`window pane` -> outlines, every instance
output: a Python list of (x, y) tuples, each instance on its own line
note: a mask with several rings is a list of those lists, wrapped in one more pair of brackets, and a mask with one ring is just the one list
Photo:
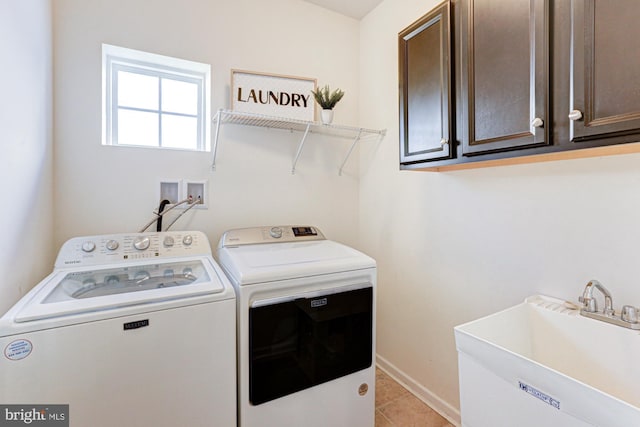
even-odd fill
[(122, 71), (118, 71), (118, 106), (124, 106), (136, 108), (149, 109), (158, 110), (159, 105), (159, 96), (158, 77)]
[(176, 113), (197, 115), (198, 97), (198, 84), (164, 78), (161, 83), (162, 87), (162, 110)]
[(123, 109), (118, 109), (118, 144), (126, 145), (159, 146), (158, 123), (158, 114), (154, 113), (135, 111)]
[(198, 149), (197, 138), (197, 129), (198, 123), (197, 118), (192, 117), (176, 116), (164, 114), (162, 117), (162, 146), (165, 147), (189, 149)]
[(210, 123), (204, 121), (208, 115), (210, 106), (207, 101), (210, 96), (207, 89), (210, 85), (210, 65), (121, 47), (102, 44), (103, 74), (109, 77), (103, 80), (103, 133), (102, 144), (107, 145), (127, 145), (195, 150), (206, 150)]

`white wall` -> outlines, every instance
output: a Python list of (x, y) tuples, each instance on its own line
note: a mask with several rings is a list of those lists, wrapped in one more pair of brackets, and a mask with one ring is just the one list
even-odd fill
[(438, 0), (386, 0), (361, 22), (360, 116), (362, 125), (387, 127), (388, 135), (382, 144), (361, 150), (360, 217), (361, 247), (377, 259), (379, 267), (377, 352), (385, 363), (416, 390), (455, 419), (458, 406), (457, 364), (453, 326), (521, 302), (526, 296), (540, 293), (576, 301), (588, 279), (597, 278), (613, 292), (615, 306), (640, 303), (640, 278), (638, 274), (640, 231), (640, 155), (630, 155), (440, 173), (398, 171), (398, 108), (397, 33), (437, 5)]
[(0, 198), (3, 204), (0, 215), (2, 222), (2, 237), (0, 245), (0, 314), (4, 312), (51, 270), (53, 214), (52, 207), (52, 186), (51, 105), (52, 101), (51, 84), (51, 10), (49, 0), (0, 0), (0, 60), (1, 64), (0, 81)]
[(205, 211), (189, 211), (173, 229), (199, 229), (206, 232), (214, 245), (224, 230), (234, 227), (271, 224), (298, 223), (318, 225), (329, 237), (352, 244), (357, 244), (358, 156), (350, 160), (342, 177), (336, 173), (349, 144), (346, 140), (310, 137), (300, 159), (295, 176), (291, 174), (291, 164), (301, 135), (275, 130), (227, 126), (222, 128), (216, 172), (210, 170), (212, 154), (101, 146), (101, 42), (212, 64), (212, 109), (229, 108), (230, 69), (239, 69), (317, 78), (319, 83), (343, 88), (347, 94), (335, 110), (337, 123), (357, 125), (358, 93), (358, 22), (299, 0), (165, 0), (150, 2), (146, 0), (55, 0), (54, 5), (54, 80), (56, 88), (55, 107), (56, 245), (75, 235), (136, 231), (149, 220), (159, 201), (157, 190), (159, 179), (208, 179), (210, 207)]

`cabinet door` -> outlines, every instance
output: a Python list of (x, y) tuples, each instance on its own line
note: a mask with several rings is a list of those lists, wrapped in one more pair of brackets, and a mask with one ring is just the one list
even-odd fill
[(400, 97), (400, 164), (409, 164), (429, 160), (447, 159), (453, 157), (455, 152), (452, 148), (451, 56), (450, 29), (450, 4), (445, 2), (417, 21), (399, 34), (399, 75)]
[(570, 139), (575, 142), (629, 135), (627, 139), (637, 141), (640, 130), (640, 69), (640, 27), (637, 23), (640, 19), (640, 2), (636, 0), (573, 0), (572, 5), (572, 57), (571, 74), (572, 80), (570, 114)]
[(549, 78), (548, 25), (549, 19), (548, 0), (460, 0), (460, 32), (459, 41), (461, 70), (460, 75), (461, 106), (460, 125), (463, 154), (468, 156), (490, 152), (545, 145), (550, 144)]

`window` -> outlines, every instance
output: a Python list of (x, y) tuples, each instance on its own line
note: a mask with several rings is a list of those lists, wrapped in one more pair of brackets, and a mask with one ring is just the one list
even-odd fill
[(206, 151), (209, 150), (209, 109), (210, 65), (103, 44), (103, 145), (138, 146)]

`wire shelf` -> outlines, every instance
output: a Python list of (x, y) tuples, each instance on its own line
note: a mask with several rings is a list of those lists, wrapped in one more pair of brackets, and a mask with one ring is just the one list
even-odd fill
[(339, 170), (340, 175), (354, 147), (357, 142), (366, 138), (383, 138), (386, 134), (386, 129), (382, 130), (378, 130), (347, 126), (284, 118), (253, 113), (238, 112), (220, 109), (213, 119), (215, 127), (215, 135), (213, 147), (213, 160), (212, 169), (215, 170), (216, 154), (219, 136), (220, 126), (224, 124), (230, 124), (260, 127), (286, 130), (294, 132), (302, 132), (303, 136), (300, 142), (292, 167), (292, 174), (295, 173), (295, 168), (307, 136), (309, 133), (318, 134), (346, 139), (353, 139), (353, 142)]

